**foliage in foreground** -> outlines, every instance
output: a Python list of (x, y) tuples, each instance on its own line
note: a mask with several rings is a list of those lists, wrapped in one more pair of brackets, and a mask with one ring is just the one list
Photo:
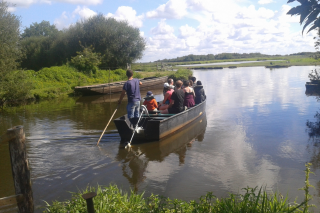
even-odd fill
[(245, 194), (231, 194), (226, 198), (219, 199), (210, 192), (205, 195), (200, 197), (199, 201), (192, 200), (188, 202), (182, 200), (165, 198), (157, 195), (152, 195), (144, 199), (143, 194), (135, 194), (132, 190), (130, 194), (124, 192), (115, 185), (111, 185), (108, 187), (104, 187), (98, 186), (96, 189), (91, 187), (80, 193), (73, 193), (71, 201), (61, 202), (55, 202), (51, 205), (47, 204), (45, 212), (58, 212), (62, 213), (67, 212), (73, 213), (78, 212), (87, 212), (86, 201), (81, 196), (82, 194), (94, 191), (96, 191), (97, 195), (94, 199), (94, 206), (97, 213), (108, 212), (287, 212), (302, 211), (298, 209), (304, 204), (289, 203), (287, 197), (283, 198), (281, 194), (269, 194), (261, 188), (259, 190), (256, 188), (244, 188)]
[(96, 213), (113, 212), (182, 212), (188, 213), (203, 212), (216, 212), (214, 213), (237, 212), (251, 213), (259, 212), (263, 213), (294, 212), (310, 212), (309, 208), (315, 206), (307, 204), (312, 198), (309, 192), (309, 188), (313, 187), (309, 182), (309, 176), (312, 172), (310, 171), (311, 163), (307, 163), (305, 166), (305, 186), (299, 190), (304, 190), (305, 194), (304, 202), (300, 204), (296, 203), (297, 202), (289, 203), (287, 195), (285, 198), (279, 193), (267, 193), (265, 188), (261, 188), (257, 191), (257, 187), (253, 188), (248, 187), (243, 189), (245, 193), (241, 194), (230, 194), (229, 197), (220, 199), (213, 195), (212, 192), (208, 192), (205, 196), (201, 196), (198, 202), (194, 200), (188, 202), (176, 199), (171, 200), (171, 199), (152, 194), (150, 197), (144, 198), (143, 194), (135, 194), (132, 190), (130, 194), (124, 192), (115, 185), (111, 185), (107, 187), (98, 186), (97, 188), (91, 187), (87, 187), (87, 189), (78, 193), (72, 193), (72, 197), (70, 201), (60, 202), (56, 201), (51, 205), (47, 204), (44, 212), (75, 213), (83, 213), (87, 212), (86, 201), (82, 198), (82, 194), (95, 191), (97, 195), (94, 199), (94, 207)]
[(108, 187), (104, 187), (98, 186), (97, 188), (89, 187), (82, 192), (77, 193), (73, 193), (71, 201), (60, 202), (56, 201), (51, 205), (47, 204), (46, 208), (44, 212), (75, 213), (85, 213), (87, 210), (86, 201), (82, 198), (82, 194), (95, 191), (97, 195), (94, 199), (94, 208), (97, 213), (108, 212), (191, 212), (224, 212), (259, 212), (263, 213), (288, 212), (309, 212), (309, 208), (315, 206), (307, 204), (312, 198), (309, 192), (309, 188), (313, 187), (309, 182), (309, 176), (312, 172), (310, 171), (311, 163), (307, 163), (305, 171), (305, 186), (299, 190), (304, 190), (305, 194), (304, 202), (300, 204), (294, 202), (289, 204), (288, 197), (284, 197), (279, 193), (273, 193), (269, 194), (262, 187), (257, 191), (257, 187), (253, 188), (247, 187), (242, 190), (246, 191), (242, 194), (230, 194), (229, 197), (220, 199), (214, 196), (212, 192), (208, 192), (205, 196), (201, 196), (198, 202), (194, 200), (188, 202), (176, 199), (171, 200), (171, 199), (152, 194), (150, 197), (144, 198), (143, 194), (135, 194), (132, 190), (130, 194), (124, 192), (115, 185), (111, 185)]

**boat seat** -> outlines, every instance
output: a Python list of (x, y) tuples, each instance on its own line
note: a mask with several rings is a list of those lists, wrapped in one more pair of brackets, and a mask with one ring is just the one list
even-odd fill
[(152, 118), (152, 120), (163, 120), (169, 118), (167, 117), (154, 117), (156, 118)]

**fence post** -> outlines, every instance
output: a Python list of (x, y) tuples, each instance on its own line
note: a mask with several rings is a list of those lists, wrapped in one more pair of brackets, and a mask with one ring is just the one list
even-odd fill
[(87, 193), (82, 195), (83, 199), (85, 199), (87, 204), (87, 212), (90, 213), (95, 213), (94, 205), (93, 200), (93, 196), (94, 198), (97, 194), (94, 192), (89, 192), (91, 193)]
[(23, 126), (16, 126), (12, 128), (7, 130), (7, 136), (9, 139), (9, 147), (11, 163), (12, 172), (16, 194), (23, 194), (23, 201), (18, 204), (19, 212), (22, 213), (26, 212), (29, 213), (34, 213), (33, 195), (31, 185), (31, 181), (29, 165), (26, 152), (25, 135), (23, 130)]

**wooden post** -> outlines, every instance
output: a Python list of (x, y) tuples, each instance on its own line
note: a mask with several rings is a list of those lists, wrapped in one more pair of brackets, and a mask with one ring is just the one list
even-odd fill
[(95, 192), (89, 192), (91, 193), (87, 193), (82, 195), (83, 199), (85, 199), (87, 204), (87, 212), (90, 213), (94, 213), (95, 211), (94, 207), (93, 198), (94, 197), (97, 195)]
[(31, 181), (29, 165), (26, 152), (25, 135), (23, 130), (23, 126), (16, 126), (12, 128), (7, 130), (7, 137), (11, 139), (9, 139), (9, 147), (11, 163), (13, 177), (16, 195), (21, 194), (23, 195), (23, 201), (18, 203), (19, 212), (22, 213), (26, 212), (29, 213), (34, 213), (33, 194), (31, 186)]

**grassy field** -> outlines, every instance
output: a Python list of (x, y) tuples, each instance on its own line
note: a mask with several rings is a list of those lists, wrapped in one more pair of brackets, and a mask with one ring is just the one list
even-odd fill
[[(25, 71), (27, 75), (28, 81), (32, 83), (33, 88), (30, 92), (29, 99), (45, 99), (56, 98), (58, 97), (72, 95), (73, 91), (76, 86), (81, 86), (90, 85), (128, 80), (127, 79), (125, 70), (119, 69), (110, 71), (102, 70), (98, 70), (95, 74), (87, 75), (83, 73), (77, 71), (75, 68), (66, 66), (57, 66), (55, 67), (45, 68), (41, 70), (36, 72), (32, 70)], [(133, 77), (141, 79), (145, 77), (158, 76), (156, 77), (165, 76), (170, 76), (173, 78), (188, 78), (189, 75), (192, 75), (192, 72), (186, 69), (181, 68), (178, 72), (173, 71), (159, 72), (135, 72)]]
[[(191, 64), (189, 65), (198, 64), (200, 65), (196, 66), (190, 66), (189, 69), (195, 68), (197, 69), (202, 68), (207, 69), (211, 69), (215, 67), (219, 67), (226, 68), (230, 66), (245, 67), (261, 66), (280, 65), (297, 66), (301, 66), (320, 65), (320, 61), (310, 57), (294, 56), (278, 56), (280, 57), (258, 58), (233, 59), (223, 60), (202, 61), (180, 62), (171, 62), (165, 63), (175, 69), (180, 67), (176, 65), (184, 65)], [(151, 63), (136, 63), (132, 65), (132, 70), (139, 70), (148, 72), (152, 71), (157, 70), (157, 65), (156, 61)], [(233, 62), (238, 62), (241, 61), (255, 61), (251, 63), (238, 64), (216, 65), (206, 65), (210, 63)], [(266, 60), (284, 60), (282, 61), (275, 61), (271, 62)], [(158, 63), (159, 66), (162, 63)]]

